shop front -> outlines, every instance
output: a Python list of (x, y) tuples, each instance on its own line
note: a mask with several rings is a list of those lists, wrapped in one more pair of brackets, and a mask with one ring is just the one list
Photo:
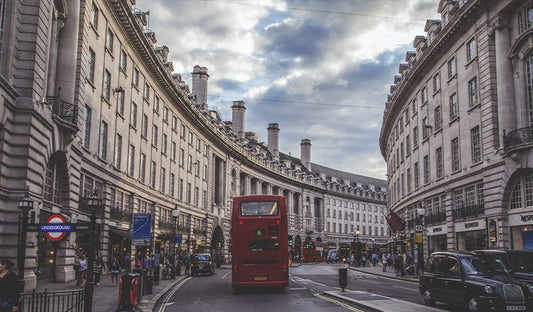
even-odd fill
[(524, 212), (517, 214), (510, 215), (508, 220), (511, 232), (511, 249), (522, 250), (533, 250), (533, 210), (528, 212)]
[(109, 228), (109, 242), (108, 246), (109, 248), (108, 252), (109, 258), (108, 260), (110, 261), (115, 258), (122, 262), (123, 258), (127, 253), (131, 258), (131, 253), (132, 235), (130, 231), (124, 229), (114, 228)]
[(428, 227), (427, 230), (428, 250), (428, 254), (437, 251), (447, 251), (447, 243), (446, 226), (447, 225), (443, 224), (438, 226)]
[(479, 219), (477, 220), (471, 220), (463, 222), (458, 222), (455, 227), (457, 242), (457, 250), (463, 250), (488, 249), (488, 240), (486, 226), (486, 219)]

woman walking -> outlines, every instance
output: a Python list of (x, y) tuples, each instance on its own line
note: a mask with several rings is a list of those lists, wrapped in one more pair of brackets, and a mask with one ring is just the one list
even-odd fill
[(119, 262), (117, 258), (114, 258), (114, 259), (111, 265), (111, 270), (112, 286), (118, 285), (119, 282), (118, 277), (121, 270), (121, 268)]
[(5, 258), (0, 258), (0, 312), (15, 312), (19, 311), (18, 303), (19, 301), (19, 287), (18, 276), (12, 271), (13, 263), (9, 260)]

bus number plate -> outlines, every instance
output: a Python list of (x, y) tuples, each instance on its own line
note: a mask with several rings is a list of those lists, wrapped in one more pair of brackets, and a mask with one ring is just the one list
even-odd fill
[(267, 280), (267, 277), (261, 276), (257, 277), (254, 277), (254, 280), (257, 281), (263, 281)]

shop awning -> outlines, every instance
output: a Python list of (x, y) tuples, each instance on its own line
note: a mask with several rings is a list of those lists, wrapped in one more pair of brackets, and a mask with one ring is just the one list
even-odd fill
[(129, 240), (132, 240), (132, 233), (129, 231), (122, 230), (113, 228), (110, 228), (109, 231), (111, 233), (113, 233), (117, 235), (125, 238)]

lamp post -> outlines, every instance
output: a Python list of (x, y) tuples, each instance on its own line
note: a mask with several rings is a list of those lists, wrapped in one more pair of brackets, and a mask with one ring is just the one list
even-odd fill
[(177, 219), (179, 215), (179, 210), (177, 205), (176, 203), (174, 211), (173, 209), (172, 212), (172, 216), (174, 220), (173, 236), (172, 240), (173, 258), (173, 265), (172, 272), (171, 276), (174, 280), (176, 275), (176, 270), (179, 266), (179, 261), (176, 260), (176, 243), (177, 223)]
[(88, 254), (88, 262), (87, 277), (85, 287), (85, 312), (92, 312), (92, 305), (94, 290), (94, 272), (95, 250), (95, 243), (94, 238), (96, 234), (95, 232), (96, 218), (96, 213), (102, 206), (102, 199), (97, 196), (96, 189), (92, 195), (84, 200), (85, 208), (91, 213), (90, 218), (90, 222)]
[(423, 268), (424, 264), (424, 260), (423, 239), (423, 220), (425, 213), (425, 209), (423, 208), (418, 208), (416, 209), (417, 217), (417, 228), (415, 231), (415, 240), (419, 235), (421, 239), (417, 243), (418, 249), (416, 257), (418, 268)]
[(29, 217), (28, 216), (29, 211), (33, 208), (34, 201), (30, 198), (28, 193), (26, 193), (19, 203), (18, 208), (21, 209), (22, 213), (19, 217), (19, 241), (17, 259), (17, 264), (19, 280), (19, 289), (20, 293), (24, 293), (25, 283), (24, 275), (25, 267), (25, 260), (26, 244), (28, 221)]

